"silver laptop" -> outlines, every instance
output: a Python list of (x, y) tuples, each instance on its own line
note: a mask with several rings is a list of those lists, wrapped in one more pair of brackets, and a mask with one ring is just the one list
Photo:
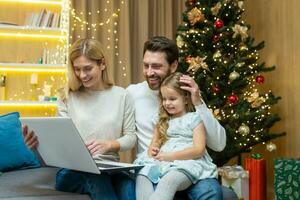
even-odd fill
[(20, 117), (22, 124), (28, 124), (29, 129), (33, 129), (39, 140), (39, 144), (37, 149), (40, 154), (47, 165), (52, 166), (71, 169), (81, 171), (99, 174), (102, 172), (107, 171), (111, 172), (114, 171), (124, 171), (141, 169), (144, 166), (110, 161), (102, 160), (95, 162), (85, 145), (85, 144), (73, 122), (70, 118), (60, 117)]

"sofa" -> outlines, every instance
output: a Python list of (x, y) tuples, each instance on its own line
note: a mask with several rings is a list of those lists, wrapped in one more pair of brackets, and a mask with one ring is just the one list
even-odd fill
[(3, 115), (0, 115), (0, 199), (19, 200), (40, 199), (44, 200), (69, 199), (87, 200), (90, 199), (88, 195), (83, 195), (72, 193), (61, 192), (55, 190), (55, 179), (58, 168), (51, 167), (47, 167), (39, 155), (37, 151), (32, 151), (28, 149), (24, 142), (24, 139), (22, 135), (22, 125), (19, 119), (20, 116), (18, 112), (14, 112)]
[(58, 168), (44, 166), (46, 165), (40, 159), (41, 167), (37, 168), (20, 170), (16, 170), (5, 172), (0, 175), (0, 199), (17, 200), (38, 200), (36, 199), (47, 200), (90, 200), (90, 197), (87, 195), (82, 195), (80, 194), (63, 192), (55, 190), (54, 186), (55, 184), (55, 179)]

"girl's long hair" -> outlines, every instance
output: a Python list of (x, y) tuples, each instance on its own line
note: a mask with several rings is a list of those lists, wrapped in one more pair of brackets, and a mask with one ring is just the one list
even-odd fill
[[(179, 81), (180, 78), (183, 74), (179, 72), (175, 72), (166, 78), (162, 83), (160, 88), (161, 88), (164, 86), (173, 89), (186, 99), (186, 103), (186, 107), (185, 105), (186, 112), (195, 112), (195, 108), (192, 102), (191, 98), (191, 94), (187, 91), (180, 88), (181, 86), (185, 86), (185, 84)], [(167, 134), (167, 130), (169, 126), (169, 122), (171, 115), (164, 109), (163, 104), (163, 100), (162, 96), (161, 89), (160, 89), (159, 94), (160, 103), (159, 112), (159, 120), (156, 126), (157, 131), (159, 136), (158, 139), (158, 145), (160, 146), (164, 144), (168, 139)]]

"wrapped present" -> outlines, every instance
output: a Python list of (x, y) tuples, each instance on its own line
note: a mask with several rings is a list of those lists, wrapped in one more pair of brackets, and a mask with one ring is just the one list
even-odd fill
[(253, 154), (252, 153), (251, 158), (246, 158), (245, 161), (245, 169), (249, 171), (249, 199), (252, 200), (265, 200), (266, 198), (266, 161), (264, 158), (263, 159), (261, 154)]
[(218, 172), (221, 177), (221, 181), (223, 186), (228, 187), (235, 191), (239, 199), (248, 200), (249, 200), (249, 176), (248, 171), (246, 171), (240, 166), (223, 166), (225, 167), (218, 168)]
[(274, 182), (276, 200), (287, 200), (285, 199), (294, 200), (299, 200), (300, 198), (300, 160), (292, 159), (275, 159), (274, 167), (275, 175), (275, 184)]

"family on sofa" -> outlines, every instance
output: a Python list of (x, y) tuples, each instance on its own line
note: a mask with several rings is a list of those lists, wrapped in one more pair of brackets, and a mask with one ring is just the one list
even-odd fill
[[(198, 86), (191, 77), (179, 74), (174, 75), (178, 65), (178, 49), (175, 43), (167, 38), (158, 36), (152, 38), (144, 43), (143, 73), (146, 81), (141, 83), (129, 86), (126, 90), (114, 85), (109, 77), (108, 66), (100, 43), (92, 39), (80, 39), (73, 44), (70, 50), (70, 65), (68, 71), (68, 83), (65, 89), (60, 91), (60, 99), (58, 103), (58, 115), (71, 117), (95, 160), (99, 159), (99, 155), (107, 154), (115, 161), (119, 160), (118, 152), (129, 150), (135, 147), (137, 142), (137, 162), (140, 162), (146, 166), (138, 173), (137, 179), (131, 174), (122, 172), (114, 173), (103, 173), (99, 175), (65, 169), (59, 169), (56, 175), (55, 188), (60, 191), (84, 194), (88, 194), (91, 199), (173, 199), (176, 191), (181, 191), (179, 195), (184, 199), (236, 199), (235, 194), (227, 188), (221, 187), (217, 180), (216, 168), (205, 149), (205, 145), (216, 151), (222, 151), (226, 143), (226, 135), (224, 129), (213, 116), (202, 100)], [(28, 148), (34, 148), (38, 143), (38, 139), (33, 132), (25, 127), (23, 131), (24, 139), (17, 133), (19, 142), (25, 150), (24, 140)], [(40, 166), (33, 153), (27, 149), (27, 154), (23, 156), (24, 163), (18, 166), (22, 169)], [(10, 128), (15, 128), (20, 131), (20, 122), (16, 120), (16, 124), (12, 124)], [(9, 171), (18, 167), (0, 168), (0, 171)], [(197, 169), (190, 169), (191, 162)]]

